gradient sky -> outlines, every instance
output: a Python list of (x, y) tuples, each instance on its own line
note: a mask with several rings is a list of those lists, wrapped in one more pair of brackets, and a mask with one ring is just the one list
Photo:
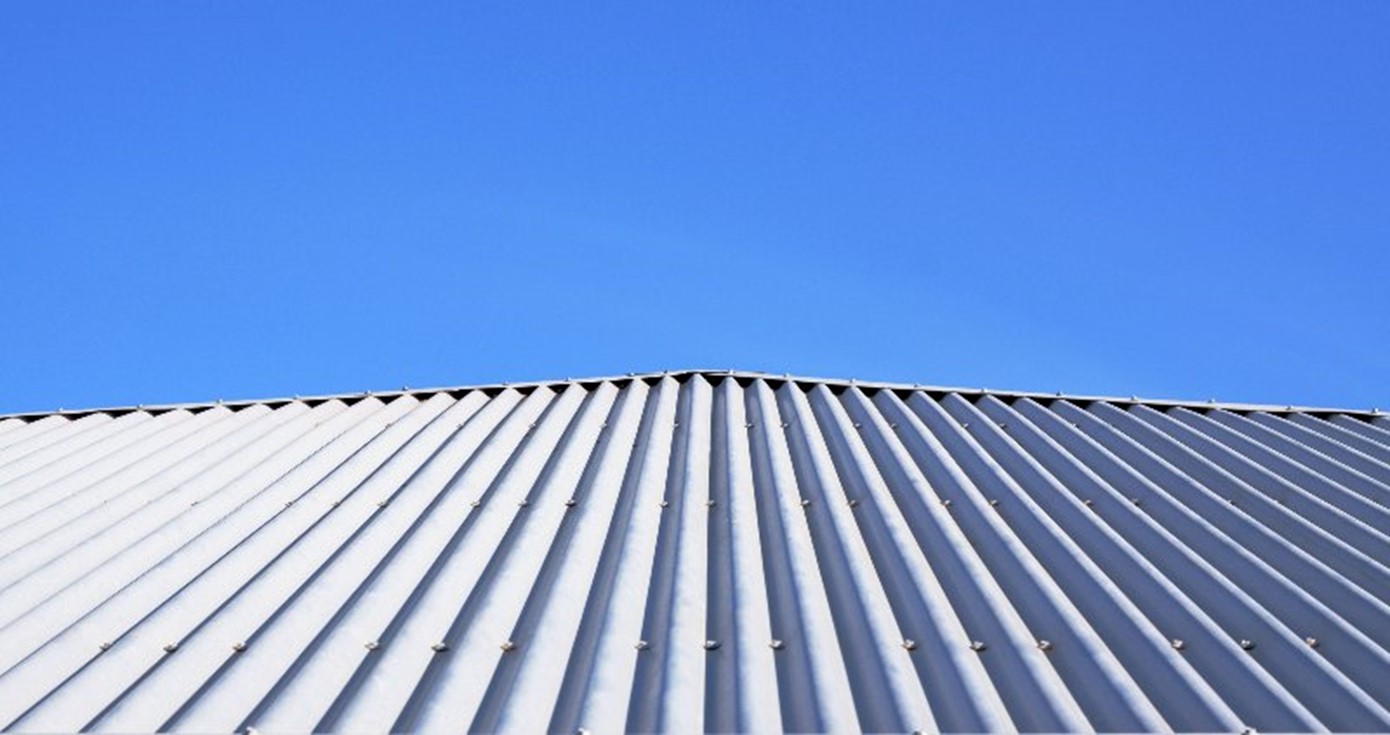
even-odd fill
[(613, 3), (95, 2), (6, 4), (0, 18), (0, 412), (323, 393), (706, 367), (998, 388), (1390, 409), (1390, 2), (987, 3)]

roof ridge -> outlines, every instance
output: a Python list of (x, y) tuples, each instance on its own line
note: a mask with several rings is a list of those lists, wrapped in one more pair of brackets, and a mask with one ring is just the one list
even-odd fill
[(1277, 413), (1339, 414), (1370, 417), (1385, 416), (1386, 412), (1378, 408), (1362, 409), (1217, 401), (1112, 396), (1079, 393), (1011, 390), (844, 378), (832, 378), (732, 369), (691, 369), (633, 372), (617, 375), (522, 381), (508, 381), (467, 385), (414, 388), (405, 385), (400, 389), (226, 400), (222, 399), (159, 404), (145, 404), (5, 413), (0, 413), (0, 420), (15, 419), (30, 421), (51, 416), (80, 417), (99, 413), (122, 414), (143, 411), (161, 413), (177, 410), (204, 410), (220, 406), (234, 408), (295, 402), (320, 403), (333, 400), (359, 400), (366, 397), (393, 398), (407, 395), (420, 396), (448, 393), (513, 389), (530, 389), (560, 385), (692, 377), (697, 375), (847, 387), (851, 386), (879, 390), (916, 390), (932, 393), (953, 393), (965, 395), (992, 395), (1010, 398), (1027, 398), (1151, 406), (1199, 408), (1203, 410), (1220, 409), (1244, 412), (1256, 411)]

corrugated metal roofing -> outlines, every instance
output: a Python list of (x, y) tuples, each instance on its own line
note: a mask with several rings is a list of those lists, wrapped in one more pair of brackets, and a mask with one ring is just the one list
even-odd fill
[(1390, 730), (1390, 422), (1375, 413), (996, 393), (698, 371), (626, 378), (226, 404), (90, 411), (0, 418), (0, 729), (15, 731), (305, 731), (908, 731)]

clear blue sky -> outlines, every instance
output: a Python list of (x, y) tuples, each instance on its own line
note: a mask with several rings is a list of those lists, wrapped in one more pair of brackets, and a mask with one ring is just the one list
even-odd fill
[(354, 391), (707, 367), (1014, 389), (1390, 408), (1390, 2), (1205, 2), (1178, 3), (589, 3), (111, 2), (7, 4), (0, 12), (0, 411)]

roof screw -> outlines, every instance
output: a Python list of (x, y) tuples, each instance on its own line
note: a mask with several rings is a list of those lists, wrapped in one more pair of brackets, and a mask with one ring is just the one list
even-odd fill
[(1173, 639), (1170, 643), (1172, 648), (1179, 651), (1184, 650), (1185, 646), (1185, 642), (1180, 639)]
[(890, 423), (889, 425), (890, 429), (894, 430), (898, 429), (898, 424), (896, 423)]
[(948, 498), (940, 500), (942, 506), (948, 508), (952, 506), (952, 501)]
[(790, 424), (787, 422), (781, 422), (780, 427), (784, 429), (788, 428)]
[(289, 508), (293, 506), (293, 500), (289, 500), (284, 503), (284, 508)]
[(712, 651), (718, 649), (720, 645), (719, 641), (715, 640), (706, 640), (703, 645), (704, 649), (708, 651)]
[(581, 727), (576, 730), (576, 735), (590, 735), (590, 731), (585, 728)]
[(517, 648), (517, 644), (511, 640), (507, 640), (500, 644), (500, 649), (504, 652), (511, 652)]
[(1000, 502), (998, 499), (990, 499), (989, 502), (990, 506), (995, 507), (993, 506), (998, 506)]
[(1007, 423), (1003, 422), (998, 422), (998, 424), (999, 428), (1003, 429), (1007, 429)]
[(1239, 643), (1240, 647), (1244, 650), (1251, 650), (1255, 648), (1254, 642), (1247, 639), (1242, 639)]
[(639, 651), (644, 651), (649, 649), (650, 645), (648, 641), (644, 640), (639, 640), (635, 645), (635, 649)]
[(1138, 506), (1142, 505), (1142, 499), (1138, 497), (1134, 497), (1130, 499), (1134, 505)]
[(112, 643), (108, 641), (99, 644), (98, 648), (102, 651), (108, 650), (112, 647)]
[(808, 498), (802, 498), (800, 502), (802, 507), (809, 507), (811, 504), (811, 500)]
[(750, 429), (754, 427), (754, 424), (750, 422), (747, 422), (744, 424), (745, 428)]
[(706, 506), (712, 508), (717, 506), (717, 501), (712, 498), (706, 501)]
[(962, 424), (962, 428), (967, 429), (968, 429), (970, 425), (969, 422), (963, 422)]
[(1086, 507), (1091, 507), (1095, 504), (1093, 500), (1088, 498), (1088, 499), (1083, 500), (1083, 505), (1088, 506)]
[(238, 641), (238, 642), (233, 643), (231, 647), (234, 652), (240, 653), (245, 651), (247, 647), (247, 643)]
[(853, 428), (857, 429), (862, 428), (862, 424), (858, 422), (854, 422), (853, 424)]
[(849, 499), (848, 502), (849, 507), (853, 508), (858, 506), (859, 502), (857, 499)]
[(918, 644), (914, 640), (910, 639), (905, 639), (901, 644), (904, 649), (908, 651), (912, 651), (917, 649)]
[(470, 507), (477, 508), (481, 506), (481, 501), (476, 499), (470, 502)]
[(523, 499), (517, 502), (518, 507), (526, 507), (529, 505), (529, 501), (527, 499)]
[(380, 643), (377, 641), (369, 641), (364, 644), (365, 649), (369, 651), (377, 651), (380, 647)]
[(446, 643), (441, 641), (436, 643), (431, 646), (431, 650), (437, 653), (441, 653), (446, 651), (450, 648)]
[(669, 501), (665, 499), (664, 499), (659, 502), (660, 507), (665, 508), (669, 506)]
[(1316, 648), (1319, 646), (1319, 642), (1316, 638), (1312, 637), (1308, 637), (1303, 640), (1310, 648)]
[(981, 652), (986, 650), (986, 646), (983, 642), (979, 641), (972, 641), (969, 646), (970, 650), (977, 652)]
[(568, 499), (564, 503), (566, 507), (573, 507), (577, 504), (577, 500), (572, 497)]
[(1036, 645), (1038, 649), (1045, 652), (1053, 649), (1053, 645), (1050, 641), (1046, 640), (1039, 640)]
[(389, 501), (385, 499), (378, 501), (376, 505), (381, 508), (386, 508), (389, 503)]
[(779, 639), (772, 639), (769, 643), (769, 647), (774, 650), (782, 650), (785, 646), (784, 642)]
[(163, 650), (168, 653), (172, 653), (179, 649), (179, 644), (176, 642), (171, 642), (163, 646)]
[(334, 500), (330, 502), (330, 507), (337, 507), (341, 504), (341, 500)]

